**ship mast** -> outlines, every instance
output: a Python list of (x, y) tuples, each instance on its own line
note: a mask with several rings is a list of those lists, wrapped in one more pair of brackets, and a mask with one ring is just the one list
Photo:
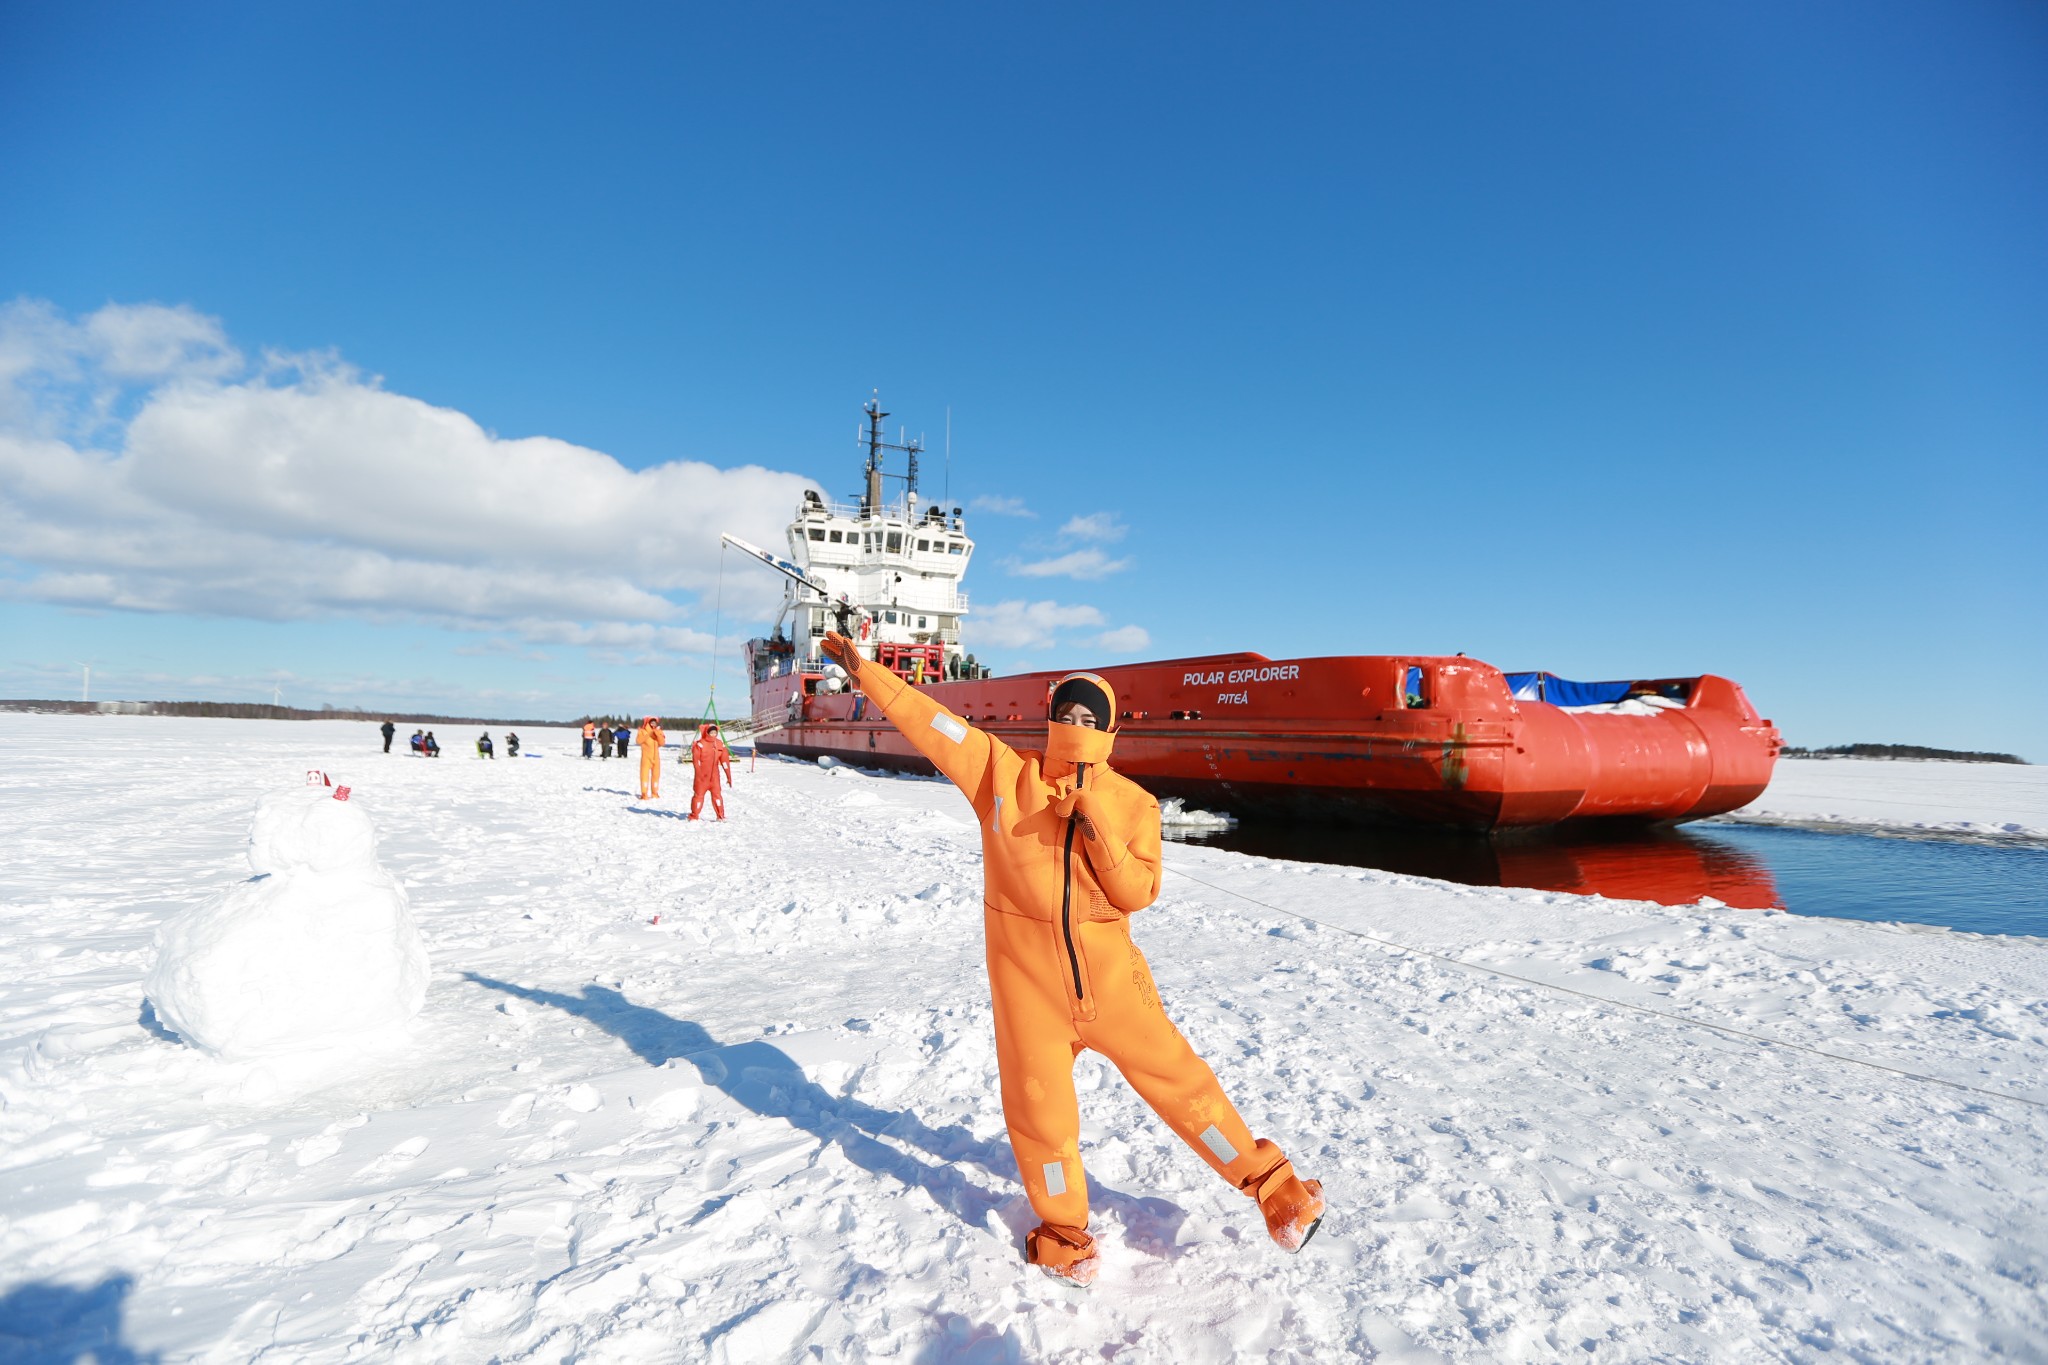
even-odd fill
[[(880, 408), (877, 390), (863, 408), (868, 418), (868, 430), (864, 440), (868, 451), (865, 469), (865, 481), (860, 510), (863, 517), (880, 515), (883, 505), (883, 482), (885, 478), (899, 477), (906, 479), (906, 493), (914, 495), (917, 489), (919, 457), (924, 448), (922, 438), (908, 439), (900, 443), (887, 442), (882, 424), (890, 414)], [(904, 452), (908, 460), (908, 475), (888, 475), (884, 467), (884, 451)]]

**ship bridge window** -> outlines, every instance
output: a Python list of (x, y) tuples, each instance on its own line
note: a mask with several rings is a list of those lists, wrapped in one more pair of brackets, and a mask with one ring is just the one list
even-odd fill
[(1409, 666), (1405, 671), (1403, 689), (1404, 703), (1407, 708), (1426, 708), (1429, 704), (1424, 670), (1418, 666)]
[(819, 528), (810, 528), (808, 531), (808, 538), (812, 541), (819, 542), (823, 542), (826, 538), (824, 530)]
[(903, 536), (897, 532), (888, 532), (886, 547), (888, 553), (897, 553), (901, 551)]
[(917, 549), (921, 551), (928, 551), (930, 548), (930, 541), (927, 539), (919, 539), (917, 542)]
[(947, 547), (950, 554), (959, 555), (964, 552), (962, 544), (958, 542), (950, 542)]
[(885, 622), (891, 624), (895, 624), (897, 620), (897, 614), (893, 611), (885, 611), (884, 616)]
[(838, 530), (833, 530), (829, 532), (829, 543), (842, 543), (842, 532)]
[(927, 618), (922, 616), (916, 617), (916, 626), (921, 629), (927, 627)]

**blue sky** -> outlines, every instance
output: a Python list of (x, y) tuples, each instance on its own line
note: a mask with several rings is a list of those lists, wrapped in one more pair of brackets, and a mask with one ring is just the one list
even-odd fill
[[(241, 697), (570, 714), (595, 706), (699, 706), (714, 636), (737, 693), (735, 644), (777, 589), (729, 568), (716, 621), (718, 529), (774, 535), (798, 479), (851, 490), (858, 405), (871, 391), (936, 446), (953, 411), (952, 500), (1015, 499), (1033, 516), (973, 515), (983, 657), (1041, 668), (1248, 648), (1274, 656), (1462, 650), (1505, 666), (1600, 678), (1718, 671), (1738, 679), (1795, 742), (1897, 741), (2008, 750), (2046, 761), (2048, 378), (2048, 9), (2032, 4), (646, 7), (575, 16), (554, 6), (7, 6), (0, 9), (1, 298), (0, 517), (0, 695), (75, 695), (77, 660), (95, 661), (95, 695)], [(280, 423), (296, 432), (291, 478), (247, 462)], [(1092, 548), (1095, 577), (1021, 572)]]

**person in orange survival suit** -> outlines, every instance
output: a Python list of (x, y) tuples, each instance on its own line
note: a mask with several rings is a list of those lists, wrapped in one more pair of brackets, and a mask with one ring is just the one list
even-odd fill
[(709, 796), (717, 818), (722, 821), (725, 816), (718, 770), (723, 765), (726, 782), (731, 780), (731, 755), (719, 735), (715, 723), (700, 724), (699, 736), (691, 745), (694, 779), (693, 798), (688, 819), (698, 819), (705, 797)]
[(640, 799), (644, 801), (659, 798), (660, 762), (661, 749), (665, 741), (665, 735), (656, 717), (650, 716), (644, 718), (633, 739), (640, 751)]
[(864, 661), (846, 638), (831, 632), (823, 647), (913, 744), (969, 797), (982, 829), (985, 877), (985, 931), (1004, 1113), (1023, 1185), (1042, 1223), (1026, 1237), (1025, 1259), (1056, 1278), (1085, 1286), (1100, 1269), (1078, 1149), (1079, 1117), (1072, 1065), (1084, 1047), (1106, 1055), (1162, 1119), (1217, 1173), (1258, 1203), (1275, 1243), (1297, 1252), (1319, 1226), (1325, 1207), (1319, 1182), (1300, 1180), (1278, 1145), (1252, 1135), (1204, 1062), (1163, 1012), (1145, 958), (1130, 938), (1128, 916), (1156, 900), (1161, 876), (1159, 812), (1151, 795), (1106, 766), (1118, 722), (1113, 689), (1096, 674), (1069, 674), (1051, 692), (1046, 752), (1018, 751), (969, 725), (883, 667)]

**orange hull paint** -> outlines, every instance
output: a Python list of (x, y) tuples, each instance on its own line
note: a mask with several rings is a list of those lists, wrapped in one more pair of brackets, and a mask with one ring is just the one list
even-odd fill
[[(1335, 822), (1402, 823), (1473, 829), (1544, 826), (1593, 818), (1675, 823), (1731, 811), (1758, 797), (1767, 785), (1782, 741), (1734, 682), (1714, 675), (1679, 680), (1686, 704), (1651, 715), (1575, 714), (1544, 702), (1515, 700), (1498, 668), (1465, 657), (1351, 656), (1275, 661), (1252, 653), (1098, 668), (1126, 707), (1113, 766), (1155, 795), (1237, 813)], [(760, 751), (911, 771), (932, 769), (884, 719), (867, 717), (862, 697), (815, 692), (817, 673), (797, 672), (762, 677), (753, 688)], [(1059, 673), (925, 684), (933, 699), (1017, 747), (1036, 748), (1042, 743), (1047, 688)], [(1418, 670), (1424, 706), (1407, 705), (1410, 670)], [(792, 722), (790, 696), (800, 685), (808, 693)]]

